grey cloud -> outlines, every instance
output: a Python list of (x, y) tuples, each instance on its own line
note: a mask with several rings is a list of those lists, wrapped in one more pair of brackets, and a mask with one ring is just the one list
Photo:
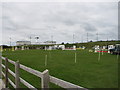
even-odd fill
[(84, 31), (90, 32), (97, 31), (96, 27), (88, 23), (84, 23), (85, 24), (82, 24), (84, 29), (86, 30)]

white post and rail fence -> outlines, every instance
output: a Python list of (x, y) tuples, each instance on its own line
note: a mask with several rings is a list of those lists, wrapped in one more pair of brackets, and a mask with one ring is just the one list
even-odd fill
[[(20, 83), (21, 83), (27, 87), (33, 90), (33, 89), (36, 90), (38, 89), (36, 88), (28, 82), (21, 78), (20, 75), (20, 69), (21, 69), (30, 73), (40, 78), (41, 78), (41, 86), (42, 90), (46, 90), (46, 89), (48, 90), (49, 88), (49, 84), (50, 82), (63, 88), (68, 89), (75, 88), (77, 90), (87, 90), (89, 89), (76, 85), (71, 83), (57, 78), (50, 75), (49, 76), (49, 71), (46, 69), (45, 71), (41, 72), (25, 66), (19, 63), (19, 61), (16, 61), (16, 62), (1, 56), (0, 58), (5, 61), (5, 65), (2, 63), (1, 62), (1, 67), (4, 68), (4, 72), (2, 71), (0, 72), (5, 79), (5, 88), (9, 88), (8, 87), (10, 83), (14, 88), (22, 88), (20, 87)], [(8, 63), (10, 63), (14, 65), (15, 67), (15, 73), (11, 70), (9, 68)], [(8, 74), (10, 73), (15, 79), (15, 83), (10, 79)]]

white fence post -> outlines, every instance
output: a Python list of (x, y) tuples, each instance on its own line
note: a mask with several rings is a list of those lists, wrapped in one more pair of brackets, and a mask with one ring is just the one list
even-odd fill
[(47, 70), (43, 71), (41, 81), (41, 86), (42, 90), (46, 90), (47, 89), (48, 90), (49, 88), (49, 84), (50, 80), (49, 75), (49, 71), (46, 69)]
[(19, 71), (20, 65), (18, 60), (15, 64), (15, 80), (16, 88), (20, 88), (20, 82)]
[(8, 88), (8, 60), (9, 59), (5, 58), (5, 88)]

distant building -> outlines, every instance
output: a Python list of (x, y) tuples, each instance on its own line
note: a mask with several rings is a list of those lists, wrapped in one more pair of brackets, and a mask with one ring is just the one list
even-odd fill
[(56, 41), (45, 41), (44, 44), (56, 44)]
[(17, 46), (24, 45), (30, 45), (32, 43), (29, 41), (17, 41), (16, 44)]

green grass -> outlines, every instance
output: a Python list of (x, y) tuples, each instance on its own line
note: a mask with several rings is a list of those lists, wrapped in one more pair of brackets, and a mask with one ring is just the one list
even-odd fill
[[(64, 80), (75, 84), (83, 87), (90, 88), (118, 88), (118, 61), (116, 55), (112, 55), (107, 53), (104, 53), (104, 55), (101, 55), (101, 58), (99, 62), (98, 59), (98, 53), (94, 53), (88, 52), (88, 50), (67, 51), (55, 50), (51, 51), (37, 50), (26, 50), (22, 51), (18, 50), (19, 51), (9, 51), (3, 52), (3, 56), (7, 57), (15, 61), (19, 60), (21, 64), (25, 65), (34, 69), (41, 71), (41, 72), (45, 70), (46, 69), (48, 69), (50, 74), (51, 75)], [(37, 77), (26, 72), (22, 70), (21, 70), (20, 74), (25, 80), (29, 82), (34, 86), (38, 88), (40, 88), (40, 78)], [(74, 62), (75, 58), (74, 60), (75, 51), (77, 54), (77, 63)], [(45, 55), (49, 56), (48, 57), (47, 62), (47, 66), (45, 66)], [(56, 85), (50, 84), (50, 87), (57, 87)], [(8, 66), (13, 70), (14, 70), (13, 67), (14, 66)], [(21, 86), (23, 86), (22, 84)]]

